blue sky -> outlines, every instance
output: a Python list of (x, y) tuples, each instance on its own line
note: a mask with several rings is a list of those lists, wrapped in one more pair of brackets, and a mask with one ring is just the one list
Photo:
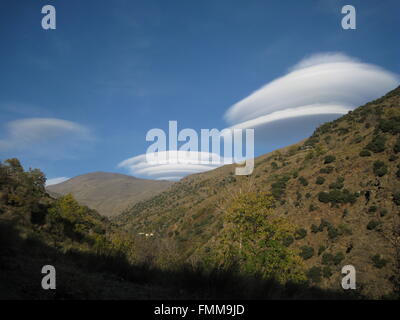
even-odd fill
[[(337, 52), (348, 57), (348, 64), (354, 58), (366, 64), (378, 66), (396, 75), (400, 73), (400, 47), (398, 43), (400, 2), (396, 0), (376, 1), (341, 1), (337, 0), (303, 1), (240, 1), (236, 0), (192, 1), (78, 0), (0, 0), (0, 88), (0, 159), (17, 156), (26, 167), (40, 167), (49, 178), (70, 177), (93, 171), (129, 172), (126, 168), (117, 166), (121, 161), (145, 153), (149, 143), (145, 139), (146, 132), (153, 128), (168, 129), (168, 120), (177, 120), (179, 129), (223, 128), (240, 122), (247, 109), (252, 107), (244, 103), (232, 123), (226, 116), (228, 109), (268, 83), (288, 73), (291, 67), (313, 54)], [(256, 144), (256, 154), (262, 154), (307, 137), (317, 124), (339, 115), (324, 115), (312, 118), (299, 117), (299, 121), (283, 123), (286, 129), (279, 134), (260, 134)], [(57, 11), (57, 29), (44, 31), (41, 27), (41, 7), (47, 4), (53, 4)], [(357, 30), (343, 30), (341, 26), (341, 7), (346, 4), (354, 5), (357, 11)], [(31, 119), (58, 119), (57, 123), (45, 124)], [(361, 101), (370, 97), (360, 96)]]

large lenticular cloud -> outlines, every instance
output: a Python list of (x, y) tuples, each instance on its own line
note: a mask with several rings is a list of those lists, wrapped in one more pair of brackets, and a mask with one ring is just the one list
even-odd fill
[(343, 54), (337, 53), (327, 53), (314, 55), (301, 61), (290, 69), (289, 73), (269, 83), (229, 108), (225, 115), (225, 119), (235, 128), (254, 128), (267, 125), (272, 122), (293, 118), (331, 114), (343, 114), (356, 107), (381, 96), (400, 84), (398, 76), (377, 66), (360, 62)]

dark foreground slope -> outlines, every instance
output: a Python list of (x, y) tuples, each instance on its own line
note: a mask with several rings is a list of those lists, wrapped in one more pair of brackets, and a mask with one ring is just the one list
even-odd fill
[(110, 217), (118, 214), (130, 206), (140, 201), (148, 199), (165, 190), (173, 184), (173, 182), (141, 179), (121, 174), (101, 172), (94, 172), (75, 177), (62, 183), (47, 187), (47, 190), (52, 193), (63, 195), (70, 193), (82, 204), (86, 205), (96, 210), (102, 215)]
[(377, 298), (390, 294), (398, 288), (399, 270), (399, 245), (400, 173), (400, 87), (383, 97), (358, 108), (335, 121), (324, 124), (306, 141), (257, 158), (255, 162), (255, 170), (251, 176), (243, 177), (234, 175), (234, 166), (225, 166), (209, 172), (188, 176), (164, 192), (147, 201), (141, 202), (115, 219), (120, 226), (133, 233), (154, 233), (152, 243), (163, 243), (161, 254), (166, 252), (175, 259), (194, 262), (212, 257), (214, 253), (212, 249), (225, 227), (224, 219), (226, 207), (232, 199), (232, 194), (248, 189), (271, 192), (275, 199), (275, 215), (286, 219), (297, 226), (296, 234), (287, 240), (287, 245), (302, 257), (309, 280), (321, 288), (340, 289), (341, 277), (341, 267), (347, 264), (354, 265), (357, 271), (357, 287), (366, 295)]
[[(110, 222), (95, 211), (80, 205), (69, 195), (56, 199), (49, 197), (44, 188), (45, 178), (39, 170), (24, 171), (17, 159), (10, 159), (0, 164), (0, 299), (185, 299), (208, 298), (310, 298), (326, 299), (350, 297), (341, 293), (313, 288), (304, 283), (282, 285), (273, 280), (242, 276), (230, 270), (209, 270), (208, 272), (190, 265), (175, 265), (169, 269), (156, 266), (149, 261), (144, 261), (136, 258), (138, 246), (135, 238), (114, 228)], [(44, 265), (53, 265), (56, 269), (56, 290), (43, 290), (41, 286), (42, 278), (41, 270)]]

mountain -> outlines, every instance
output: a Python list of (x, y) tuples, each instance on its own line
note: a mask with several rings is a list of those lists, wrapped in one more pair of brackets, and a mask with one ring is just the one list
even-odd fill
[(59, 184), (49, 186), (46, 188), (51, 195), (64, 195), (70, 193), (78, 200), (78, 202), (98, 211), (102, 215), (110, 217), (118, 214), (130, 206), (142, 200), (148, 199), (171, 186), (174, 182), (141, 179), (126, 175), (114, 173), (98, 172), (94, 172), (75, 177)]
[(152, 254), (163, 254), (167, 245), (170, 257), (175, 252), (176, 259), (192, 263), (213, 257), (215, 245), (226, 227), (226, 209), (234, 199), (233, 195), (251, 190), (270, 193), (275, 199), (274, 216), (286, 220), (297, 227), (295, 234), (287, 239), (286, 245), (301, 257), (308, 279), (319, 287), (341, 290), (341, 267), (349, 264), (355, 267), (357, 274), (357, 288), (361, 293), (374, 298), (386, 296), (399, 288), (400, 264), (400, 226), (399, 221), (400, 201), (400, 87), (380, 98), (356, 109), (334, 121), (326, 123), (316, 129), (310, 138), (299, 143), (256, 158), (254, 172), (249, 176), (234, 176), (234, 165), (229, 165), (207, 172), (189, 176), (176, 183), (169, 189), (148, 200), (139, 202), (112, 221), (133, 234), (154, 233), (153, 242), (163, 243), (162, 250)]

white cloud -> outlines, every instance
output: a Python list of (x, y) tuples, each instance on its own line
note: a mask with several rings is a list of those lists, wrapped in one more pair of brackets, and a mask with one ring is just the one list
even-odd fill
[(341, 53), (327, 53), (314, 55), (303, 60), (290, 69), (289, 73), (269, 83), (229, 108), (225, 115), (225, 119), (234, 127), (245, 128), (253, 128), (257, 126), (265, 125), (271, 122), (291, 118), (315, 115), (332, 114), (342, 114), (355, 107), (381, 96), (398, 85), (400, 81), (398, 76), (377, 66), (360, 62)]
[(140, 176), (145, 176), (152, 179), (163, 180), (178, 180), (187, 175), (211, 170), (225, 164), (231, 164), (233, 159), (227, 158), (223, 158), (214, 153), (190, 151), (162, 151), (157, 153), (144, 154), (127, 159), (118, 164), (118, 167), (127, 169), (130, 174)]
[(91, 133), (86, 127), (70, 121), (53, 118), (26, 118), (8, 122), (5, 127), (6, 134), (4, 138), (0, 139), (0, 152), (28, 150), (32, 151), (41, 152), (52, 150), (55, 152), (62, 147), (69, 146), (79, 141), (85, 140), (87, 141), (92, 139)]
[(49, 186), (61, 183), (70, 179), (71, 178), (65, 177), (58, 177), (56, 178), (48, 179), (46, 182), (46, 186)]

